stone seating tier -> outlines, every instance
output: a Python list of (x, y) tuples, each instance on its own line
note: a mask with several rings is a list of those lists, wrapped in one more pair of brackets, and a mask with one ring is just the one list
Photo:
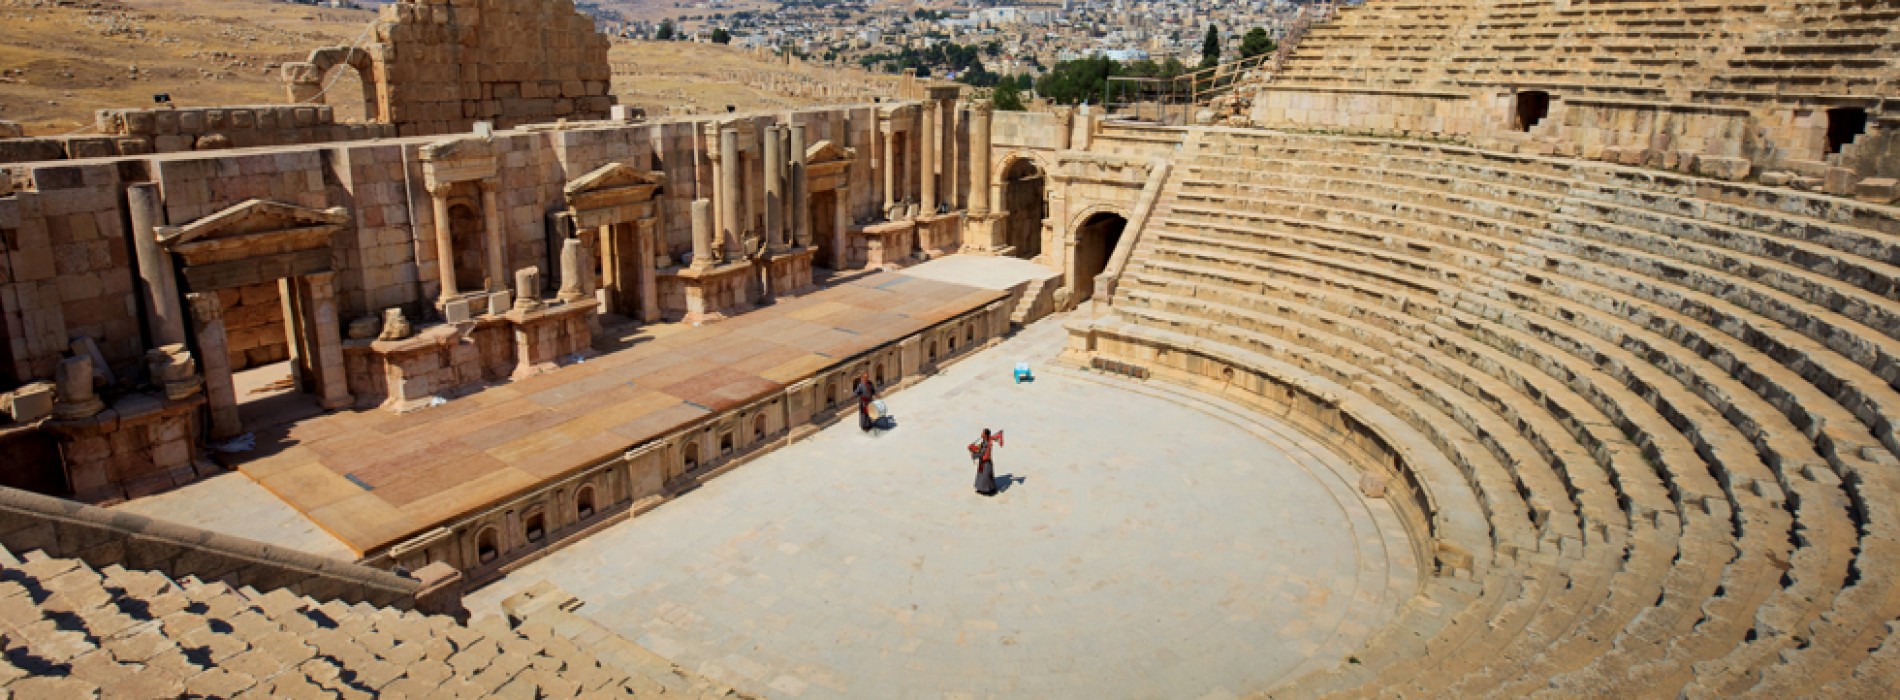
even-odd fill
[(1462, 587), (1434, 585), (1432, 613), (1411, 613), (1338, 668), (1296, 681), (1295, 695), (1405, 690), (1421, 695), (1654, 694), (1785, 696), (1819, 688), (1864, 689), (1894, 679), (1900, 588), (1869, 572), (1895, 570), (1896, 412), (1896, 216), (1891, 207), (1597, 163), (1416, 142), (1210, 129), (1189, 139), (1114, 296), (1118, 335), (1192, 336), (1195, 348), (1232, 347), (1289, 371), (1325, 378), (1405, 423), (1454, 465), (1458, 479), (1477, 496), (1495, 551)]
[[(1415, 10), (1407, 3), (1371, 2), (1342, 10), (1334, 21), (1316, 26), (1305, 37), (1275, 82), (1299, 85), (1423, 86), (1454, 80), (1479, 85), (1513, 85), (1552, 79), (1588, 95), (1640, 89), (1685, 96), (1693, 90), (1752, 90), (1888, 96), (1900, 87), (1892, 77), (1891, 60), (1900, 53), (1891, 30), (1900, 9), (1860, 2), (1802, 2), (1798, 0), (1767, 0), (1755, 3), (1653, 2), (1495, 4), (1487, 8), (1462, 5)], [(1859, 48), (1833, 45), (1844, 38)]]
[(0, 660), (0, 688), (16, 697), (214, 697), (247, 698), (365, 697), (383, 694), (413, 697), (737, 697), (733, 692), (678, 669), (660, 673), (608, 663), (546, 625), (531, 620), (515, 628), (493, 616), (467, 626), (448, 616), (313, 599), (280, 589), (261, 591), (113, 566), (96, 569), (79, 560), (51, 557), (34, 550), (19, 558), (0, 549), (0, 627), (4, 627), (4, 660)]

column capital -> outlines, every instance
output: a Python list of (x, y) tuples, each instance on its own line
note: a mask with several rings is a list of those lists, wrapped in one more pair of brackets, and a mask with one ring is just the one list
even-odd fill
[(488, 194), (496, 192), (500, 186), (500, 181), (499, 177), (483, 177), (478, 182), (478, 186), (484, 194)]
[(450, 182), (432, 182), (427, 184), (426, 189), (432, 197), (440, 199), (445, 198), (449, 195), (453, 188), (454, 183)]
[(981, 115), (987, 117), (994, 111), (994, 106), (991, 100), (985, 99), (981, 99), (972, 102), (969, 107), (970, 112), (974, 115)]

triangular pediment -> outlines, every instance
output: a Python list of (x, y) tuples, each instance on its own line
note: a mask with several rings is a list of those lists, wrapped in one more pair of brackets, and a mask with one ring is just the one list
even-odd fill
[(157, 227), (158, 239), (162, 246), (172, 250), (189, 244), (225, 240), (248, 240), (280, 233), (288, 234), (321, 230), (329, 233), (349, 222), (349, 215), (340, 207), (322, 210), (280, 202), (251, 199), (183, 225)]
[(666, 175), (658, 171), (644, 171), (616, 161), (602, 166), (567, 183), (562, 190), (570, 197), (577, 195), (627, 187), (648, 186), (660, 186), (666, 184)]
[(807, 149), (805, 161), (809, 164), (817, 164), (840, 161), (848, 161), (856, 159), (856, 149), (846, 148), (829, 139), (816, 142)]

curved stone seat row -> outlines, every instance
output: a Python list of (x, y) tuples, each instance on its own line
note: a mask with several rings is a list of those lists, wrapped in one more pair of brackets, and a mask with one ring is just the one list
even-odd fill
[(606, 662), (545, 625), (531, 622), (516, 628), (492, 617), (467, 627), (451, 617), (308, 598), (279, 588), (265, 592), (111, 565), (96, 570), (80, 560), (50, 557), (35, 550), (18, 559), (0, 549), (0, 692), (22, 698), (161, 697), (277, 698), (382, 697), (732, 697), (731, 690), (675, 673), (636, 673)]
[(1367, 3), (1342, 10), (1334, 20), (1309, 30), (1275, 82), (1283, 85), (1354, 88), (1500, 84), (1561, 89), (1643, 99), (1667, 99), (1678, 90), (1704, 90), (1770, 97), (1780, 93), (1889, 94), (1900, 88), (1891, 75), (1900, 58), (1900, 35), (1893, 32), (1900, 8), (1857, 0), (1763, 0), (1759, 2), (1575, 2), (1454, 4), (1419, 7), (1411, 3)]
[(1495, 551), (1469, 585), (1403, 618), (1338, 669), (1306, 677), (1287, 689), (1294, 694), (1395, 692), (1450, 696), (1629, 693), (1776, 697), (1826, 687), (1848, 690), (1892, 682), (1900, 655), (1891, 625), (1900, 616), (1897, 442), (1890, 419), (1900, 407), (1893, 368), (1897, 217), (1890, 208), (1583, 162), (1403, 141), (1212, 130), (1189, 142), (1115, 294), (1116, 316), (1130, 324), (1234, 346), (1336, 383), (1409, 424), (1449, 461), (1480, 502)]

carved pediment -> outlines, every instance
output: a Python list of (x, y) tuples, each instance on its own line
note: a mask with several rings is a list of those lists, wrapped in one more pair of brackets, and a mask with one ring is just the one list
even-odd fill
[(339, 207), (322, 210), (279, 202), (251, 199), (184, 225), (157, 227), (155, 231), (161, 247), (180, 256), (187, 267), (185, 274), (199, 292), (229, 285), (223, 283), (236, 279), (265, 279), (329, 270), (331, 257), (330, 238), (351, 221), (346, 209)]
[(667, 181), (666, 175), (659, 171), (644, 171), (613, 161), (567, 183), (563, 190), (571, 208), (577, 210), (594, 209), (650, 200)]
[(564, 193), (570, 197), (579, 194), (623, 187), (648, 185), (655, 186), (665, 185), (666, 175), (658, 171), (643, 171), (621, 163), (613, 162), (602, 166), (567, 183), (564, 187)]
[(828, 139), (816, 142), (807, 149), (806, 156), (807, 165), (815, 165), (839, 161), (847, 161), (854, 160), (856, 156), (855, 149), (843, 147)]
[(347, 211), (340, 207), (321, 210), (280, 202), (251, 199), (184, 225), (156, 227), (159, 243), (167, 249), (176, 252), (213, 247), (232, 247), (302, 233), (321, 232), (326, 246), (328, 235), (350, 221)]

